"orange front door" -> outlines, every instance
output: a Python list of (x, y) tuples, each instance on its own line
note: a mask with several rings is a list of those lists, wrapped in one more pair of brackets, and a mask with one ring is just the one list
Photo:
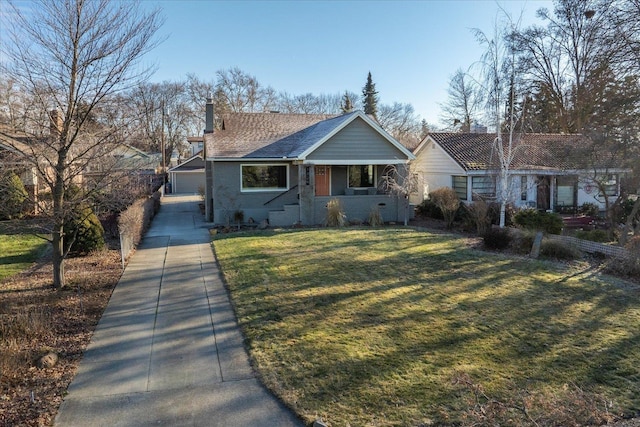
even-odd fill
[(315, 196), (330, 196), (330, 166), (315, 166)]

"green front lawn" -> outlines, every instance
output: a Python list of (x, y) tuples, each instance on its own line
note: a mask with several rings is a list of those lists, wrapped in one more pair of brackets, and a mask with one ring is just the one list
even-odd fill
[(532, 422), (551, 426), (550, 418), (560, 419), (560, 425), (600, 422), (612, 414), (631, 415), (640, 411), (640, 292), (632, 284), (600, 275), (587, 267), (565, 267), (552, 263), (482, 252), (468, 247), (463, 238), (408, 229), (325, 229), (218, 236), (212, 243), (226, 279), (253, 360), (265, 384), (308, 422), (320, 416), (333, 426), (450, 425), (493, 420), (502, 425)]
[(25, 270), (45, 252), (47, 247), (47, 242), (41, 238), (29, 233), (17, 233), (14, 231), (10, 232), (8, 226), (0, 223), (0, 282), (8, 277)]

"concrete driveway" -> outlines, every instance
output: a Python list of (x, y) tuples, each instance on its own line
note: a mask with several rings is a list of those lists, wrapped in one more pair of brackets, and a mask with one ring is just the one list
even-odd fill
[(198, 208), (198, 196), (163, 196), (161, 209), (139, 248), (132, 257), (106, 308), (55, 420), (56, 426), (248, 426), (302, 426), (301, 422), (260, 384), (251, 368), (238, 326), (209, 243), (209, 234)]

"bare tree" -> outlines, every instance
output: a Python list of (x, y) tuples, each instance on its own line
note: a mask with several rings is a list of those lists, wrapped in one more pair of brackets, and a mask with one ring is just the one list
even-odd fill
[[(637, 168), (640, 149), (640, 0), (622, 0), (614, 2), (603, 0), (556, 0), (553, 12), (542, 8), (537, 13), (545, 21), (546, 26), (535, 26), (516, 33), (517, 48), (520, 52), (520, 69), (524, 77), (530, 82), (531, 94), (529, 127), (538, 132), (562, 132), (581, 133), (588, 137), (586, 142), (572, 153), (574, 157), (587, 159), (584, 168), (593, 170), (589, 180), (596, 183), (609, 181), (606, 171), (625, 166)], [(600, 188), (609, 219), (613, 224), (612, 207), (604, 188)]]
[(474, 81), (469, 75), (459, 68), (450, 79), (448, 91), (448, 98), (446, 103), (440, 105), (442, 111), (441, 116), (441, 121), (445, 128), (463, 132), (470, 132), (472, 123), (477, 122), (481, 112), (482, 104), (481, 93)]
[(519, 151), (525, 148), (521, 141), (521, 132), (517, 131), (518, 125), (522, 123), (520, 114), (525, 108), (518, 111), (517, 105), (524, 103), (526, 98), (519, 95), (519, 85), (516, 79), (517, 74), (516, 65), (516, 50), (511, 38), (518, 27), (505, 12), (506, 22), (502, 28), (496, 23), (492, 39), (479, 30), (473, 30), (479, 43), (486, 48), (481, 61), (485, 95), (488, 111), (496, 130), (496, 136), (493, 143), (491, 163), (495, 165), (497, 171), (496, 194), (497, 200), (500, 205), (500, 214), (499, 227), (505, 227), (506, 206), (511, 198), (512, 188), (511, 184), (512, 172), (512, 165)]
[(236, 67), (228, 69), (216, 71), (217, 80), (216, 85), (216, 89), (220, 97), (224, 100), (224, 104), (233, 112), (255, 112), (268, 111), (268, 107), (273, 101), (273, 89), (263, 88), (257, 78), (243, 71)]
[(537, 14), (547, 23), (546, 27), (534, 26), (516, 33), (517, 48), (520, 52), (521, 71), (531, 82), (534, 89), (544, 97), (547, 116), (555, 118), (547, 132), (557, 132), (578, 133), (583, 132), (588, 123), (595, 117), (606, 112), (606, 108), (600, 108), (600, 100), (607, 97), (608, 86), (617, 79), (617, 72), (611, 73), (624, 63), (628, 63), (628, 51), (623, 38), (619, 36), (620, 27), (612, 26), (613, 2), (605, 0), (556, 0), (553, 13), (543, 7)]
[[(46, 113), (53, 108), (56, 112), (52, 118), (52, 126), (41, 121), (39, 134), (28, 129), (21, 133), (25, 144), (15, 151), (22, 154), (22, 160), (38, 170), (51, 195), (51, 207), (48, 214), (52, 248), (54, 286), (59, 289), (65, 286), (64, 262), (67, 252), (64, 228), (70, 217), (71, 203), (78, 203), (89, 196), (94, 189), (86, 182), (79, 186), (78, 195), (72, 198), (72, 188), (80, 183), (83, 172), (113, 147), (117, 133), (110, 123), (100, 122), (97, 114), (99, 109), (117, 108), (113, 95), (137, 85), (148, 77), (151, 70), (140, 63), (141, 57), (157, 44), (156, 33), (162, 22), (158, 11), (142, 12), (138, 1), (120, 2), (105, 0), (71, 0), (63, 2), (52, 0), (39, 0), (20, 6), (11, 4), (11, 13), (2, 17), (8, 36), (1, 48), (8, 61), (7, 75), (18, 83), (21, 89), (33, 97), (33, 108)], [(47, 137), (44, 129), (51, 130)]]
[[(183, 146), (186, 141), (187, 136), (199, 134), (203, 127), (201, 111), (205, 109), (202, 101), (194, 103), (189, 93), (188, 83), (166, 81), (161, 83), (145, 83), (140, 85), (129, 94), (130, 101), (142, 131), (139, 148), (147, 151), (156, 152), (163, 151), (164, 158), (169, 158), (174, 150), (180, 153), (187, 147)], [(199, 105), (202, 105), (202, 110), (198, 111)]]
[(415, 148), (419, 143), (421, 139), (422, 128), (422, 124), (412, 105), (407, 103), (404, 104), (395, 102), (391, 105), (385, 104), (379, 105), (376, 118), (379, 124), (396, 139), (411, 149)]
[(205, 111), (206, 99), (213, 96), (216, 91), (215, 83), (211, 81), (204, 81), (200, 79), (194, 74), (188, 74), (186, 84), (187, 95), (192, 107), (191, 112), (193, 115), (191, 121), (196, 124), (196, 131), (192, 135), (197, 135), (201, 134), (205, 126), (205, 120), (202, 112)]
[(410, 196), (420, 191), (423, 185), (423, 181), (422, 177), (411, 169), (410, 165), (388, 165), (384, 171), (379, 186), (383, 191), (391, 195), (395, 195), (398, 199), (402, 200), (404, 211), (404, 225), (407, 226), (409, 218)]
[(276, 104), (276, 110), (286, 113), (307, 114), (336, 114), (340, 112), (341, 99), (339, 95), (322, 94), (316, 95), (309, 93), (298, 95), (292, 95), (286, 92), (280, 92)]

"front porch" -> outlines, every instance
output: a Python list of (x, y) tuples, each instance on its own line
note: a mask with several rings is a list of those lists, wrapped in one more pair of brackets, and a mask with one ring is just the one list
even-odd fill
[[(306, 214), (308, 219), (304, 222), (303, 205), (299, 203), (285, 204), (282, 209), (270, 210), (268, 214), (269, 225), (280, 227), (291, 226), (298, 223), (319, 225), (325, 223), (327, 212), (327, 205), (331, 199), (339, 199), (348, 222), (359, 223), (367, 223), (372, 211), (378, 210), (384, 222), (397, 222), (404, 217), (404, 200), (392, 195), (379, 194), (324, 196), (317, 196), (313, 197), (311, 212)], [(413, 210), (409, 208), (409, 219), (413, 218)]]

